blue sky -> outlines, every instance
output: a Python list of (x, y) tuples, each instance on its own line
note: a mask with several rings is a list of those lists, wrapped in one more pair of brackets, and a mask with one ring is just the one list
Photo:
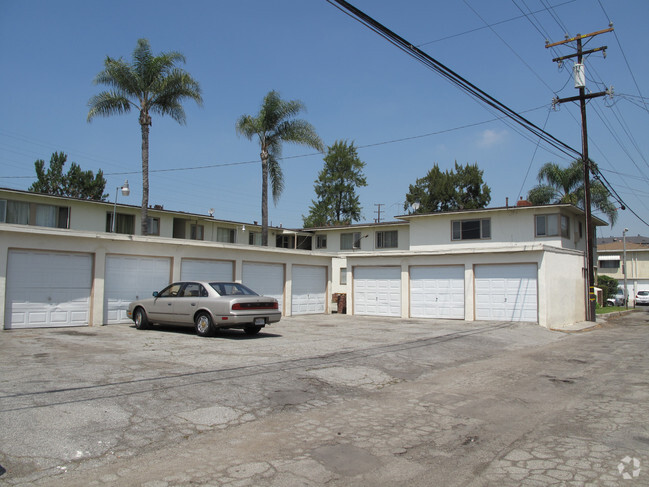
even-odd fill
[[(111, 199), (126, 177), (132, 194), (119, 202), (141, 204), (141, 138), (136, 112), (86, 122), (88, 99), (103, 88), (91, 84), (106, 56), (130, 58), (138, 38), (148, 38), (155, 53), (177, 50), (187, 57), (184, 67), (202, 85), (204, 106), (186, 103), (187, 125), (181, 126), (169, 118), (154, 117), (150, 140), (150, 202), (171, 209), (206, 214), (213, 207), (217, 218), (248, 222), (261, 219), (260, 198), (261, 175), (258, 145), (236, 135), (235, 122), (241, 114), (256, 114), (264, 95), (274, 88), (286, 99), (302, 99), (308, 110), (302, 116), (313, 124), (327, 146), (342, 138), (357, 144), (369, 185), (359, 191), (365, 221), (373, 221), (380, 203), (382, 221), (401, 214), (408, 187), (437, 163), (444, 170), (455, 163), (478, 163), (492, 192), (491, 207), (512, 204), (535, 184), (539, 168), (548, 161), (568, 165), (570, 158), (524, 137), (465, 94), (324, 0), (290, 0), (188, 1), (181, 3), (169, 1), (80, 1), (0, 0), (0, 92), (3, 98), (0, 119), (0, 186), (26, 190), (34, 179), (34, 160), (49, 159), (53, 151), (63, 151), (84, 169), (103, 169)], [(551, 58), (574, 52), (567, 47), (546, 50), (544, 40), (602, 30), (613, 20), (615, 32), (594, 37), (587, 48), (608, 45), (607, 58), (595, 53), (586, 60), (588, 88), (595, 93), (613, 84), (617, 97), (593, 99), (588, 106), (590, 154), (628, 206), (649, 222), (649, 100), (638, 96), (649, 97), (649, 39), (645, 34), (649, 3), (645, 0), (509, 0), (434, 2), (427, 0), (353, 0), (353, 4), (511, 108), (576, 149), (581, 147), (578, 105), (566, 104), (551, 112), (551, 98), (576, 95), (569, 67), (560, 70)], [(285, 190), (277, 206), (270, 205), (270, 219), (273, 224), (299, 228), (314, 196), (313, 183), (322, 167), (322, 156), (307, 148), (284, 146)], [(620, 235), (626, 226), (630, 235), (649, 235), (649, 228), (628, 211), (621, 211), (617, 225), (598, 230), (598, 236)]]

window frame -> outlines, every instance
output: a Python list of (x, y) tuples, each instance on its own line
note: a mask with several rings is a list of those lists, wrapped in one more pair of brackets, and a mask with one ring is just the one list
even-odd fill
[(327, 235), (316, 235), (315, 244), (315, 248), (318, 249), (326, 249), (327, 247)]
[[(130, 235), (135, 235), (135, 215), (124, 213), (116, 212), (115, 233)], [(107, 212), (106, 227), (106, 233), (113, 233), (112, 230), (113, 212)], [(124, 231), (124, 227), (126, 227), (126, 231)]]
[[(228, 227), (217, 227), (217, 231), (216, 240), (217, 242), (226, 243), (237, 243), (236, 240), (237, 240), (236, 229)], [(226, 231), (228, 234), (227, 239), (224, 240), (222, 236)]]
[[(391, 249), (398, 248), (398, 230), (384, 230), (380, 231), (375, 231), (375, 249)], [(386, 238), (389, 233), (391, 237)], [(386, 240), (389, 242), (386, 245)]]
[(197, 223), (190, 223), (190, 239), (193, 240), (205, 240), (205, 226)]
[[(160, 218), (156, 217), (148, 217), (147, 228), (148, 234), (150, 235), (159, 236), (160, 234)], [(152, 232), (153, 224), (152, 226), (153, 223), (157, 223), (156, 232)]]
[[(451, 241), (480, 240), (491, 240), (491, 218), (471, 218), (473, 219), (453, 220), (451, 222)], [(478, 230), (479, 236), (473, 237), (468, 236), (472, 230), (474, 232), (477, 230), (469, 228), (465, 228), (463, 227), (472, 223), (474, 224), (478, 221)]]
[[(543, 214), (539, 214), (535, 215), (535, 238), (545, 238), (558, 237), (566, 239), (570, 239), (570, 233), (571, 223), (569, 217), (560, 213), (547, 213)], [(539, 219), (543, 219), (544, 233), (539, 233)], [(552, 219), (556, 219), (556, 221), (551, 221)]]
[[(361, 232), (346, 232), (340, 234), (340, 250), (353, 250), (360, 249), (361, 245)], [(343, 247), (343, 240), (347, 240), (348, 235), (351, 235), (351, 247), (346, 246), (347, 244)]]

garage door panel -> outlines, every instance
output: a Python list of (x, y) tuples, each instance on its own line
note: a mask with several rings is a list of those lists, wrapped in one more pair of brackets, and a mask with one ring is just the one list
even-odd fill
[(310, 266), (296, 265), (292, 267), (292, 298), (291, 311), (293, 315), (306, 314), (316, 314), (325, 313), (326, 305), (327, 268), (320, 266)]
[(465, 298), (464, 293), (464, 266), (416, 266), (411, 268), (410, 298), (411, 302), (411, 316), (427, 318), (464, 319)]
[(476, 319), (481, 320), (522, 321), (538, 322), (537, 264), (511, 264), (509, 265), (480, 265), (475, 267), (475, 285)]
[(110, 255), (106, 259), (106, 268), (104, 302), (104, 323), (111, 324), (131, 322), (126, 313), (129, 304), (133, 301), (150, 297), (154, 291), (162, 290), (169, 282), (171, 263), (170, 258), (162, 257), (122, 256)]
[(5, 322), (7, 328), (32, 328), (70, 326), (88, 326), (90, 313), (90, 300), (92, 277), (92, 256), (88, 254), (48, 252), (15, 250), (9, 252), (8, 260)]
[(354, 292), (353, 296), (354, 302), (354, 313), (361, 315), (392, 316), (401, 316), (401, 267), (356, 267), (353, 272)]
[(284, 276), (284, 266), (281, 264), (275, 264), (249, 263), (244, 262), (242, 270), (243, 271), (242, 280), (243, 284), (249, 287), (256, 292), (261, 295), (277, 298), (279, 304), (279, 308), (283, 313), (283, 298), (285, 277)]
[(192, 280), (219, 281), (223, 281), (228, 282), (233, 280), (234, 263), (231, 261), (204, 260), (198, 259), (183, 259), (181, 267), (181, 280), (185, 281)]

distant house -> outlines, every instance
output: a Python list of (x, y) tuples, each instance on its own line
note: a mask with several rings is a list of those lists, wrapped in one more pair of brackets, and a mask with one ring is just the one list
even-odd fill
[(619, 286), (623, 287), (624, 277), (624, 271), (626, 267), (627, 289), (629, 304), (633, 304), (633, 300), (637, 292), (642, 290), (649, 291), (649, 238), (640, 236), (634, 237), (626, 236), (626, 263), (624, 259), (624, 243), (622, 237), (616, 238), (598, 239), (597, 253), (598, 257), (598, 274), (609, 276), (618, 280)]
[[(284, 315), (333, 312), (332, 294), (346, 293), (348, 314), (440, 319), (526, 321), (550, 327), (584, 320), (586, 304), (584, 273), (585, 233), (582, 210), (570, 205), (521, 206), (399, 216), (394, 222), (302, 229), (270, 228), (270, 240), (276, 247), (259, 247), (260, 225), (219, 219), (213, 216), (171, 211), (153, 207), (149, 212), (152, 235), (139, 235), (139, 207), (0, 189), (0, 316), (3, 328), (97, 325), (126, 322), (125, 309), (129, 301), (146, 296), (175, 280), (207, 279), (239, 281), (264, 294), (279, 298)], [(596, 226), (607, 223), (595, 218)]]

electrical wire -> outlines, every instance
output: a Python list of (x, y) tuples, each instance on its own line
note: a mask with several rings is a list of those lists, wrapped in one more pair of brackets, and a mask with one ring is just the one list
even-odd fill
[(443, 64), (422, 51), (409, 42), (347, 2), (343, 0), (326, 0), (332, 5), (347, 15), (369, 28), (389, 42), (447, 80), (451, 83), (482, 103), (495, 109), (517, 124), (541, 139), (547, 144), (571, 157), (579, 156), (579, 151), (546, 132), (516, 112), (482, 90)]

